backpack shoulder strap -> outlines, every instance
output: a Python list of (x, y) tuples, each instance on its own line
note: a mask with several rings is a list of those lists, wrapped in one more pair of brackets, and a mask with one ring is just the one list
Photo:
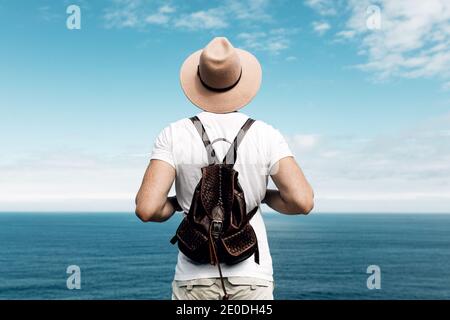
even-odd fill
[(211, 164), (220, 163), (216, 155), (208, 136), (203, 125), (200, 120), (197, 116), (195, 116), (190, 118), (190, 119), (197, 130), (202, 140), (206, 150), (208, 158), (208, 163)]
[(223, 160), (223, 163), (231, 164), (234, 165), (236, 161), (237, 157), (237, 150), (239, 146), (245, 135), (255, 121), (254, 119), (250, 118), (248, 118), (239, 131)]

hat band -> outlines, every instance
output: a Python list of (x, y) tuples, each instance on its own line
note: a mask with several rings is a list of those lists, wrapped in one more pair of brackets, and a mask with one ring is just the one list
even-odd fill
[(203, 86), (209, 90), (216, 92), (224, 92), (230, 90), (236, 86), (239, 82), (241, 78), (242, 74), (242, 66), (241, 68), (239, 76), (237, 80), (231, 85), (227, 87), (223, 88), (215, 88), (208, 85), (202, 80), (199, 69), (199, 65), (197, 69), (197, 74)]

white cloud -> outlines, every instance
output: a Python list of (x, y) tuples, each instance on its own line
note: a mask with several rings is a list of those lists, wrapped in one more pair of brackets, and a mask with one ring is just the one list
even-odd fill
[(155, 11), (149, 13), (145, 6), (145, 2), (137, 0), (116, 0), (116, 5), (108, 9), (104, 16), (107, 28), (123, 28), (127, 27), (134, 28), (143, 28), (148, 25), (157, 25), (192, 30), (218, 29), (228, 27), (226, 11), (225, 13), (219, 8), (215, 8), (188, 13), (180, 13), (176, 16), (176, 8), (172, 6), (166, 5), (161, 6)]
[(295, 135), (287, 138), (290, 146), (308, 178), (312, 182), (317, 198), (317, 210), (322, 211), (397, 211), (450, 212), (450, 136), (449, 132), (450, 122), (450, 113), (440, 118), (389, 136), (381, 136), (362, 139), (357, 137), (345, 136), (329, 137), (321, 135)]
[[(359, 53), (367, 56), (367, 62), (361, 64), (356, 67), (375, 75), (375, 79), (384, 80), (394, 77), (413, 78), (436, 78), (445, 81), (450, 78), (450, 1), (444, 0), (398, 0), (394, 1), (382, 0), (375, 1), (381, 10), (381, 30), (369, 30), (366, 24), (368, 17), (366, 9), (375, 2), (368, 0), (347, 0), (347, 12), (343, 12), (343, 16), (349, 16), (343, 29), (335, 34), (339, 41), (350, 39), (360, 44)], [(319, 1), (313, 6), (320, 13), (321, 9), (319, 4), (323, 1)]]
[(160, 7), (156, 13), (149, 15), (145, 18), (145, 22), (149, 24), (164, 25), (168, 23), (170, 19), (170, 14), (174, 13), (177, 10), (173, 7), (168, 5), (164, 5)]
[(305, 3), (307, 6), (315, 10), (316, 11), (321, 15), (336, 15), (338, 11), (337, 12), (336, 5), (336, 1), (330, 0), (306, 0)]
[(166, 25), (170, 22), (171, 16), (176, 11), (175, 7), (166, 4), (161, 6), (155, 10), (151, 9), (151, 14), (146, 7), (144, 2), (140, 0), (115, 0), (112, 6), (106, 9), (103, 18), (105, 22), (105, 26), (108, 28), (143, 28), (147, 25), (151, 24), (158, 25)]
[(38, 8), (38, 10), (40, 18), (48, 22), (54, 21), (57, 20), (61, 20), (65, 18), (62, 14), (57, 12), (54, 10), (49, 6), (42, 6)]
[(113, 5), (105, 10), (104, 17), (106, 28), (122, 28), (126, 27), (135, 28), (142, 28), (149, 24), (192, 30), (219, 29), (228, 27), (231, 23), (237, 21), (243, 24), (248, 24), (250, 21), (259, 23), (271, 21), (271, 16), (267, 12), (267, 7), (270, 0), (228, 0), (218, 6), (193, 12), (177, 12), (175, 7), (167, 4), (161, 6), (156, 10), (153, 8), (148, 8), (150, 3), (140, 0), (114, 0)]
[(279, 28), (277, 29), (273, 29), (266, 32), (259, 31), (250, 33), (246, 32), (238, 34), (237, 38), (243, 42), (242, 47), (252, 50), (265, 51), (275, 55), (288, 48), (291, 42), (290, 37), (299, 31), (296, 29), (291, 29)]
[(80, 210), (84, 211), (95, 210), (130, 211), (134, 210), (134, 198), (140, 183), (149, 158), (149, 156), (124, 155), (120, 156), (110, 155), (89, 154), (67, 150), (48, 150), (44, 152), (31, 152), (27, 154), (17, 156), (9, 162), (0, 162), (0, 211), (17, 210), (45, 211), (51, 210), (75, 211)]
[[(156, 10), (147, 8), (147, 2), (140, 0), (115, 0), (113, 5), (106, 10), (103, 17), (107, 28), (131, 28), (142, 29), (150, 25), (154, 25), (181, 30), (196, 31), (226, 29), (237, 24), (245, 30), (253, 31), (243, 32), (237, 36), (242, 41), (245, 48), (255, 50), (268, 52), (276, 55), (290, 47), (292, 35), (297, 33), (298, 29), (277, 28), (272, 17), (269, 13), (270, 5), (270, 0), (227, 0), (216, 6), (211, 8), (192, 12), (184, 10), (168, 5), (161, 6)], [(271, 25), (271, 29), (267, 30), (266, 25)], [(321, 32), (325, 32), (323, 24)]]
[(316, 21), (315, 20), (312, 24), (313, 30), (320, 35), (322, 35), (330, 29), (330, 25), (326, 22), (320, 21), (322, 22)]
[(150, 15), (144, 20), (148, 23), (151, 24), (156, 24), (163, 25), (168, 23), (169, 22), (169, 18), (168, 16), (161, 13), (157, 13)]
[(182, 28), (186, 28), (192, 30), (217, 29), (225, 28), (229, 25), (224, 18), (222, 11), (218, 9), (210, 9), (205, 11), (199, 11), (182, 16), (175, 21), (175, 27)]
[(315, 134), (298, 134), (291, 137), (290, 141), (292, 146), (296, 149), (301, 151), (311, 149), (318, 145), (320, 137), (319, 135)]
[(269, 0), (249, 0), (245, 1), (239, 0), (228, 0), (222, 9), (224, 13), (228, 13), (234, 18), (239, 20), (256, 22), (254, 21), (271, 21), (272, 17), (267, 12), (267, 8), (269, 4)]
[(289, 62), (293, 62), (298, 60), (299, 59), (295, 56), (287, 56), (285, 60)]
[(104, 19), (106, 28), (130, 28), (142, 26), (139, 15), (139, 8), (142, 2), (138, 0), (115, 0), (113, 6), (106, 9), (103, 18)]
[(337, 31), (336, 35), (338, 39), (349, 39), (353, 38), (356, 34), (356, 32), (352, 30), (343, 30), (338, 32)]
[(164, 5), (159, 8), (159, 13), (165, 14), (174, 13), (176, 11), (175, 7), (173, 7), (169, 5)]

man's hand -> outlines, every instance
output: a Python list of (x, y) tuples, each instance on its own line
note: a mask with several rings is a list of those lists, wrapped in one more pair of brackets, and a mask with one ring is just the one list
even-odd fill
[(180, 212), (183, 211), (183, 210), (179, 204), (177, 200), (177, 197), (175, 196), (171, 196), (173, 197), (168, 197), (167, 200), (168, 201), (171, 203), (174, 208), (175, 213), (176, 212)]
[(169, 191), (174, 181), (176, 173), (174, 168), (166, 162), (161, 160), (151, 160), (151, 161), (146, 171), (140, 188), (136, 197), (136, 214), (142, 221), (146, 222), (150, 221), (157, 222), (162, 222), (167, 220), (173, 215), (175, 211), (182, 211), (175, 197), (167, 197)]

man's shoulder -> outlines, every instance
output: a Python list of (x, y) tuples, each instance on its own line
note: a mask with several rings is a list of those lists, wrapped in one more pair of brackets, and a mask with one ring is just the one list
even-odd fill
[(180, 130), (188, 128), (191, 124), (190, 118), (183, 118), (169, 123), (163, 130), (172, 130), (170, 131), (176, 130)]
[(257, 130), (269, 135), (275, 131), (279, 131), (271, 125), (264, 121), (263, 120), (255, 119), (255, 121), (253, 125)]
[[(270, 135), (273, 133), (278, 131), (276, 128), (264, 121), (251, 116), (250, 117), (256, 121), (252, 125), (253, 131), (257, 131), (259, 135), (263, 134), (264, 135)], [(167, 125), (165, 129), (169, 129), (173, 132), (174, 130), (178, 131), (183, 130), (190, 130), (193, 128), (191, 120), (191, 117), (186, 117), (178, 120), (174, 121)], [(202, 114), (198, 114), (198, 116), (202, 122), (206, 122), (207, 124), (208, 119), (202, 116)], [(249, 118), (247, 115), (240, 113), (239, 118), (243, 117), (245, 118)]]

